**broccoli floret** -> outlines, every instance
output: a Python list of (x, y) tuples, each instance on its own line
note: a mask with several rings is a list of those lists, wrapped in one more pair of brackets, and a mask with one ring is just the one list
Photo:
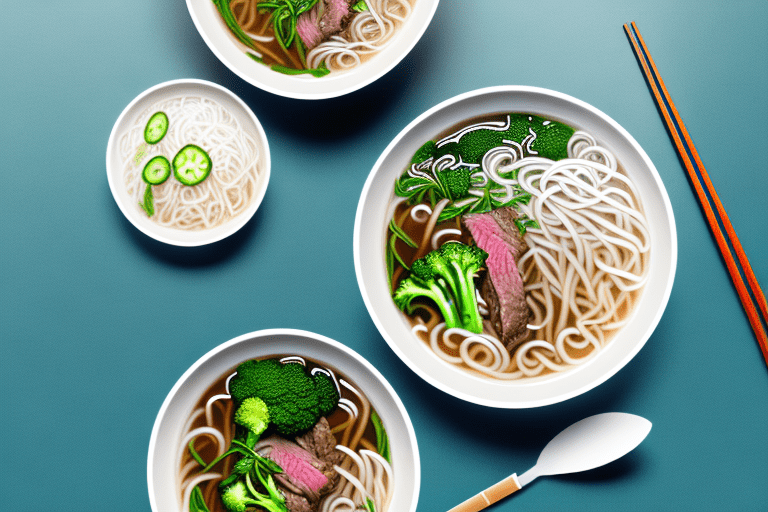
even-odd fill
[(448, 328), (461, 327), (475, 333), (482, 333), (482, 320), (477, 306), (476, 289), (474, 282), (474, 275), (483, 265), (488, 255), (482, 249), (457, 242), (450, 242), (414, 262), (411, 268), (412, 275), (403, 280), (394, 295), (395, 304), (404, 311), (409, 307), (411, 300), (421, 295), (432, 299), (440, 308)]
[(439, 148), (431, 147), (429, 155), (437, 158), (446, 154), (451, 154), (457, 157), (461, 157), (464, 162), (475, 164), (480, 164), (485, 153), (492, 148), (505, 145), (504, 140), (513, 141), (520, 143), (530, 135), (530, 129), (536, 134), (536, 138), (531, 145), (531, 150), (535, 151), (539, 156), (555, 160), (559, 160), (567, 157), (567, 144), (574, 132), (572, 128), (559, 122), (546, 120), (542, 116), (519, 114), (509, 114), (510, 121), (509, 128), (503, 131), (486, 128), (477, 129), (464, 134), (459, 141), (446, 144)]
[(470, 187), (471, 175), (471, 170), (467, 167), (461, 167), (456, 169), (451, 169), (445, 170), (439, 173), (439, 177), (444, 187), (448, 192), (449, 196), (448, 198), (454, 201), (466, 197)]
[(265, 403), (269, 413), (269, 420), (277, 432), (286, 436), (293, 436), (308, 430), (317, 423), (321, 416), (329, 414), (338, 404), (339, 396), (335, 386), (326, 375), (319, 373), (313, 376), (309, 375), (303, 365), (296, 363), (281, 364), (277, 359), (246, 361), (237, 368), (237, 374), (230, 382), (230, 393), (239, 404), (251, 397), (258, 397)]
[(454, 283), (455, 292), (458, 302), (464, 328), (472, 332), (478, 333), (482, 332), (482, 320), (478, 309), (474, 276), (485, 263), (488, 255), (485, 251), (475, 246), (469, 246), (459, 242), (449, 242), (442, 245), (439, 251), (439, 258), (434, 256), (431, 261), (434, 267), (441, 269), (441, 275), (444, 271)]
[[(432, 300), (437, 305), (441, 312), (448, 328), (457, 327), (461, 327), (461, 322), (454, 301), (447, 284), (442, 280), (435, 277), (426, 279), (422, 279), (413, 273), (412, 275), (402, 280), (393, 295), (394, 301), (398, 308), (408, 313), (412, 312), (410, 305), (413, 300), (419, 297), (425, 297)], [(414, 262), (413, 271), (414, 267), (418, 269), (419, 265)]]
[(263, 508), (269, 512), (288, 512), (284, 504), (275, 502), (268, 496), (257, 493), (253, 495), (249, 492), (248, 488), (242, 480), (238, 481), (226, 488), (221, 494), (222, 501), (227, 510), (234, 512), (245, 512), (248, 507), (253, 506), (258, 506)]
[(531, 150), (537, 152), (540, 157), (547, 158), (553, 160), (560, 160), (567, 157), (567, 144), (574, 132), (573, 128), (558, 122), (547, 122), (542, 118), (535, 116), (531, 122), (531, 129), (536, 133), (537, 137), (531, 145)]
[(415, 164), (421, 163), (434, 155), (436, 148), (436, 142), (431, 140), (423, 144), (416, 152), (412, 158), (412, 163)]
[(234, 418), (235, 422), (245, 427), (256, 436), (260, 436), (265, 431), (269, 424), (269, 415), (267, 406), (260, 398), (251, 397), (243, 400), (236, 412)]
[(456, 300), (463, 328), (476, 333), (482, 332), (482, 319), (478, 311), (474, 280), (474, 276), (484, 263), (488, 255), (482, 249), (457, 242), (450, 242), (443, 245), (440, 249), (430, 252), (423, 259), (431, 271), (444, 279), (449, 285)]

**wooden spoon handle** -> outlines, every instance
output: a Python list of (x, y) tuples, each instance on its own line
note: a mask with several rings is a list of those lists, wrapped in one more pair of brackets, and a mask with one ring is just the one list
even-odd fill
[(482, 510), (505, 497), (517, 491), (521, 488), (516, 474), (513, 474), (453, 508), (448, 512), (477, 512)]

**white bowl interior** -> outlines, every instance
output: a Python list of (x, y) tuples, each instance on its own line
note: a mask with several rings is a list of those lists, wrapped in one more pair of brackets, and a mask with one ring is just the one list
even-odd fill
[(154, 512), (180, 511), (181, 507), (177, 478), (177, 461), (184, 424), (205, 391), (224, 374), (246, 360), (277, 355), (293, 354), (303, 356), (337, 369), (354, 382), (365, 394), (381, 417), (389, 437), (395, 486), (395, 491), (390, 511), (415, 510), (418, 499), (420, 480), (420, 462), (414, 430), (405, 408), (391, 386), (373, 366), (351, 349), (333, 340), (310, 332), (285, 329), (274, 329), (245, 334), (221, 345), (200, 358), (176, 383), (162, 405), (155, 422), (150, 441), (148, 460), (148, 485), (151, 507)]
[[(603, 382), (625, 365), (641, 348), (653, 332), (667, 303), (674, 278), (677, 256), (676, 230), (671, 204), (659, 174), (646, 154), (634, 139), (611, 118), (588, 104), (561, 93), (532, 87), (509, 86), (483, 89), (457, 96), (429, 110), (406, 127), (389, 145), (374, 166), (364, 187), (358, 207), (354, 235), (355, 266), (360, 289), (372, 319), (389, 345), (410, 368), (432, 385), (452, 395), (477, 404), (506, 408), (527, 408), (555, 403), (580, 394)], [(459, 123), (481, 115), (504, 112), (521, 112), (537, 114), (589, 132), (603, 145), (614, 153), (638, 189), (651, 228), (651, 258), (649, 279), (631, 319), (599, 355), (576, 369), (542, 378), (506, 382), (474, 376), (440, 359), (422, 342), (413, 335), (403, 314), (394, 304), (388, 290), (385, 262), (386, 227), (390, 218), (394, 182), (408, 166), (415, 151), (425, 142)]]
[(321, 78), (316, 78), (309, 75), (287, 75), (273, 71), (266, 66), (255, 61), (246, 55), (242, 47), (233, 36), (222, 19), (213, 3), (209, 0), (187, 0), (187, 6), (195, 26), (210, 49), (227, 67), (244, 80), (261, 89), (283, 96), (300, 99), (325, 99), (339, 96), (355, 91), (383, 76), (402, 60), (416, 44), (430, 23), (438, 4), (438, 0), (415, 0), (410, 16), (387, 46), (362, 64), (344, 72), (335, 72)]
[[(247, 105), (229, 90), (211, 82), (193, 79), (184, 79), (161, 83), (145, 91), (135, 98), (123, 111), (115, 123), (107, 145), (106, 163), (108, 182), (114, 198), (123, 214), (137, 229), (156, 240), (173, 245), (182, 246), (200, 246), (220, 240), (234, 233), (247, 223), (257, 210), (262, 200), (269, 182), (271, 162), (267, 139), (261, 124)], [(256, 139), (261, 148), (258, 166), (261, 172), (260, 187), (247, 210), (218, 226), (203, 230), (183, 230), (161, 226), (150, 219), (134, 202), (127, 192), (123, 179), (123, 169), (119, 154), (119, 140), (133, 126), (144, 111), (155, 103), (184, 95), (201, 96), (215, 101), (226, 108), (236, 117), (243, 129)]]

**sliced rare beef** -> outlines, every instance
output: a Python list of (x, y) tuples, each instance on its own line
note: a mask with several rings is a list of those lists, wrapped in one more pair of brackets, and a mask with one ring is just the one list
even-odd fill
[(290, 512), (317, 512), (321, 498), (332, 490), (339, 483), (340, 476), (332, 466), (342, 462), (346, 455), (335, 448), (337, 443), (326, 418), (321, 418), (315, 426), (303, 435), (296, 437), (296, 443), (278, 436), (272, 436), (260, 441), (257, 447), (259, 451), (281, 466), (283, 473), (274, 474), (275, 481), (286, 498), (286, 506)]
[(337, 442), (333, 434), (326, 418), (322, 417), (315, 426), (303, 435), (296, 438), (296, 442), (303, 448), (311, 453), (320, 460), (333, 464), (340, 465), (345, 458), (345, 454), (335, 448)]
[[(282, 490), (292, 493), (304, 498), (312, 506), (311, 510), (316, 510), (316, 506), (321, 497), (328, 493), (334, 488), (340, 477), (333, 467), (332, 463), (321, 460), (314, 455), (297, 444), (277, 436), (273, 436), (258, 443), (269, 450), (267, 456), (283, 469), (283, 473), (274, 474), (275, 481)], [(303, 500), (295, 500), (298, 507)], [(290, 512), (295, 511), (289, 507)], [(304, 510), (302, 507), (297, 510)]]
[(296, 29), (299, 36), (308, 49), (312, 49), (324, 40), (337, 33), (341, 32), (343, 27), (347, 24), (350, 16), (349, 0), (321, 0), (310, 10), (300, 15), (297, 21)]
[(516, 263), (526, 249), (526, 245), (518, 230), (514, 221), (517, 215), (513, 208), (498, 208), (489, 213), (467, 215), (463, 217), (462, 221), (479, 247), (488, 253), (486, 264), (488, 271), (480, 287), (480, 294), (488, 305), (490, 320), (494, 329), (507, 349), (511, 352), (521, 343), (530, 338), (531, 334), (526, 326), (529, 322), (531, 311), (526, 301), (522, 278)]

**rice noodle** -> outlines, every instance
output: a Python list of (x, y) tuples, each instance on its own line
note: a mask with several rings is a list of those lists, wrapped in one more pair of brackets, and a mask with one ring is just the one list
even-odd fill
[(307, 54), (307, 64), (309, 68), (317, 68), (323, 61), (330, 71), (343, 71), (359, 65), (364, 59), (380, 51), (391, 41), (392, 37), (411, 13), (413, 0), (365, 0), (368, 10), (355, 14), (350, 24), (344, 32), (333, 36), (328, 40), (311, 49)]
[[(162, 184), (152, 186), (155, 212), (151, 220), (165, 227), (187, 230), (197, 230), (215, 227), (244, 212), (249, 206), (260, 189), (263, 173), (262, 151), (256, 139), (244, 130), (237, 118), (222, 105), (208, 98), (181, 96), (155, 103), (140, 115), (132, 127), (119, 139), (119, 150), (123, 171), (123, 179), (127, 193), (136, 208), (140, 208), (147, 185), (142, 179), (142, 171), (147, 161), (154, 156), (163, 155), (170, 161), (182, 147), (192, 143), (202, 147), (210, 156), (213, 166), (209, 176), (202, 182), (193, 186), (184, 186), (172, 176)], [(149, 117), (157, 111), (163, 111), (169, 118), (169, 128), (164, 138), (157, 144), (147, 145), (144, 140), (144, 130)]]
[[(532, 196), (528, 204), (518, 204), (518, 212), (538, 222), (539, 228), (528, 227), (525, 237), (528, 249), (518, 261), (532, 317), (527, 327), (534, 332), (533, 339), (519, 345), (511, 358), (487, 320), (482, 335), (459, 329), (446, 329), (441, 316), (433, 312), (441, 322), (426, 323), (415, 315), (412, 332), (424, 341), (440, 359), (479, 374), (499, 379), (511, 380), (567, 370), (592, 358), (603, 348), (612, 333), (626, 324), (638, 291), (647, 281), (650, 246), (649, 227), (641, 208), (637, 188), (620, 170), (616, 157), (606, 148), (599, 146), (592, 136), (582, 131), (575, 132), (567, 145), (568, 157), (557, 162), (536, 155), (530, 148), (535, 136), (532, 131), (521, 143), (505, 140), (503, 145), (487, 151), (480, 162), (484, 183), (492, 180), (505, 188), (490, 191), (508, 197), (522, 190)], [(439, 247), (443, 236), (458, 234), (451, 228), (438, 229), (432, 235), (430, 223), (436, 216), (433, 211), (423, 236), (431, 236), (431, 249)], [(503, 121), (471, 124), (438, 143), (454, 141), (463, 133), (479, 127), (500, 130), (506, 126)], [(478, 309), (488, 319), (488, 305), (479, 296)], [(425, 173), (425, 167), (415, 163), (408, 173)], [(430, 162), (433, 169), (439, 162)]]

